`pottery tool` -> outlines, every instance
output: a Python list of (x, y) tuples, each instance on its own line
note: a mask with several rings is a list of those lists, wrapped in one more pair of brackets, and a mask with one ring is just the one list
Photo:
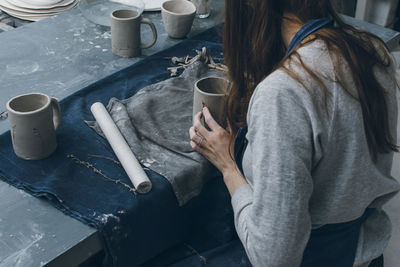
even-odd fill
[(150, 191), (152, 187), (151, 181), (149, 179), (138, 161), (132, 152), (129, 146), (126, 142), (124, 138), (112, 119), (108, 112), (102, 103), (97, 102), (91, 105), (91, 111), (94, 116), (104, 135), (108, 141), (121, 164), (130, 179), (132, 183), (139, 193), (146, 193)]

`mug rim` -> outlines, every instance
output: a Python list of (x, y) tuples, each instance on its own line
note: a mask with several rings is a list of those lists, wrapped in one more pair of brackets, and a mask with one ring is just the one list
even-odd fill
[[(129, 20), (136, 19), (142, 15), (142, 12), (136, 11), (138, 10), (130, 9), (124, 8), (126, 9), (120, 9), (114, 10), (114, 11), (110, 13), (110, 16), (114, 19), (124, 21)], [(127, 18), (117, 17), (113, 14), (117, 12), (122, 12), (120, 11), (136, 12), (137, 14), (136, 16), (126, 17)]]
[(196, 90), (197, 90), (204, 94), (204, 95), (213, 96), (226, 96), (229, 94), (219, 93), (209, 93), (202, 90), (198, 87), (198, 83), (204, 80), (212, 78), (215, 79), (220, 79), (226, 81), (229, 86), (230, 82), (228, 79), (220, 77), (214, 76), (208, 76), (210, 77), (206, 77), (199, 79), (200, 80), (196, 81), (195, 86)]
[[(164, 2), (163, 2), (161, 6), (161, 10), (170, 14), (183, 16), (188, 15), (192, 15), (196, 13), (197, 9), (195, 5), (191, 2), (187, 0), (169, 0)], [(178, 13), (165, 8), (164, 5), (172, 2), (184, 2), (188, 4), (193, 8), (194, 8), (194, 11), (182, 13)]]
[[(18, 95), (14, 97), (7, 101), (6, 105), (7, 111), (18, 115), (26, 115), (35, 114), (40, 112), (46, 109), (50, 105), (51, 101), (51, 97), (43, 93), (35, 92), (34, 93), (30, 93)], [(37, 95), (44, 96), (47, 100), (47, 101), (43, 106), (38, 109), (37, 109), (30, 111), (22, 112), (24, 111), (18, 111), (10, 107), (11, 102), (19, 98), (27, 96), (31, 96), (29, 95)]]

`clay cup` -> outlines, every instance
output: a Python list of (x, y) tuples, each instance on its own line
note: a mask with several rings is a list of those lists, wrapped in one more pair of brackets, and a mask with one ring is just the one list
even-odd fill
[[(193, 119), (196, 114), (202, 110), (205, 105), (209, 109), (211, 114), (218, 124), (225, 128), (226, 126), (226, 102), (230, 89), (230, 83), (227, 79), (219, 77), (208, 77), (198, 80), (195, 84), (194, 89), (193, 112)], [(203, 121), (202, 124), (208, 127)]]
[(61, 120), (61, 110), (58, 102), (56, 99), (40, 93), (32, 93), (23, 95), (17, 96), (9, 100), (6, 104), (11, 131), (11, 135), (14, 152), (19, 157), (26, 160), (37, 160), (45, 158), (52, 154), (56, 149), (57, 145), (56, 138), (56, 132)]
[(162, 20), (166, 31), (171, 38), (183, 38), (190, 32), (196, 12), (196, 8), (194, 4), (189, 1), (185, 0), (171, 0), (163, 3), (161, 9)]
[[(113, 11), (111, 14), (111, 32), (112, 52), (117, 55), (123, 57), (128, 58), (133, 57), (137, 57), (141, 55), (141, 49), (149, 48), (154, 45), (157, 39), (157, 33), (156, 28), (152, 21), (146, 18), (142, 17), (140, 12), (136, 10), (132, 9), (122, 9)], [(143, 44), (141, 41), (141, 24), (148, 24), (151, 28), (153, 35), (152, 41), (147, 44)]]

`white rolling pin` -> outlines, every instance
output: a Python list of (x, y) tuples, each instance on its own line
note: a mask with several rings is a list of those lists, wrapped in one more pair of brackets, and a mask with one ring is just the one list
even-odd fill
[(91, 105), (91, 111), (105, 136), (112, 148), (131, 181), (134, 186), (139, 193), (146, 193), (150, 191), (152, 187), (151, 181), (149, 179), (128, 145), (106, 109), (102, 103), (97, 102)]

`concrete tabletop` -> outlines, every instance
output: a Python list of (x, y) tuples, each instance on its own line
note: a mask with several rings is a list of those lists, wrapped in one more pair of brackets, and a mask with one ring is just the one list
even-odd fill
[[(4, 110), (7, 100), (16, 95), (32, 92), (41, 92), (60, 99), (96, 81), (122, 69), (146, 57), (180, 42), (179, 40), (169, 38), (164, 30), (159, 12), (144, 13), (144, 17), (150, 18), (156, 25), (158, 36), (157, 44), (151, 48), (143, 50), (143, 57), (127, 59), (113, 55), (111, 51), (110, 29), (93, 23), (85, 19), (77, 8), (65, 13), (0, 34), (0, 114)], [(34, 197), (5, 183), (0, 180), (0, 266), (76, 266), (101, 249), (101, 244), (96, 230), (62, 213), (43, 200)], [(223, 0), (212, 0), (212, 15), (206, 19), (195, 19), (190, 37), (222, 21)], [(397, 45), (400, 37), (398, 33), (380, 27), (372, 29), (388, 43)], [(9, 129), (7, 120), (0, 120), (0, 134)], [(149, 27), (143, 26), (144, 41), (151, 36)], [(355, 21), (357, 26), (367, 29), (369, 25)], [(348, 22), (352, 23), (353, 19), (347, 18)]]

